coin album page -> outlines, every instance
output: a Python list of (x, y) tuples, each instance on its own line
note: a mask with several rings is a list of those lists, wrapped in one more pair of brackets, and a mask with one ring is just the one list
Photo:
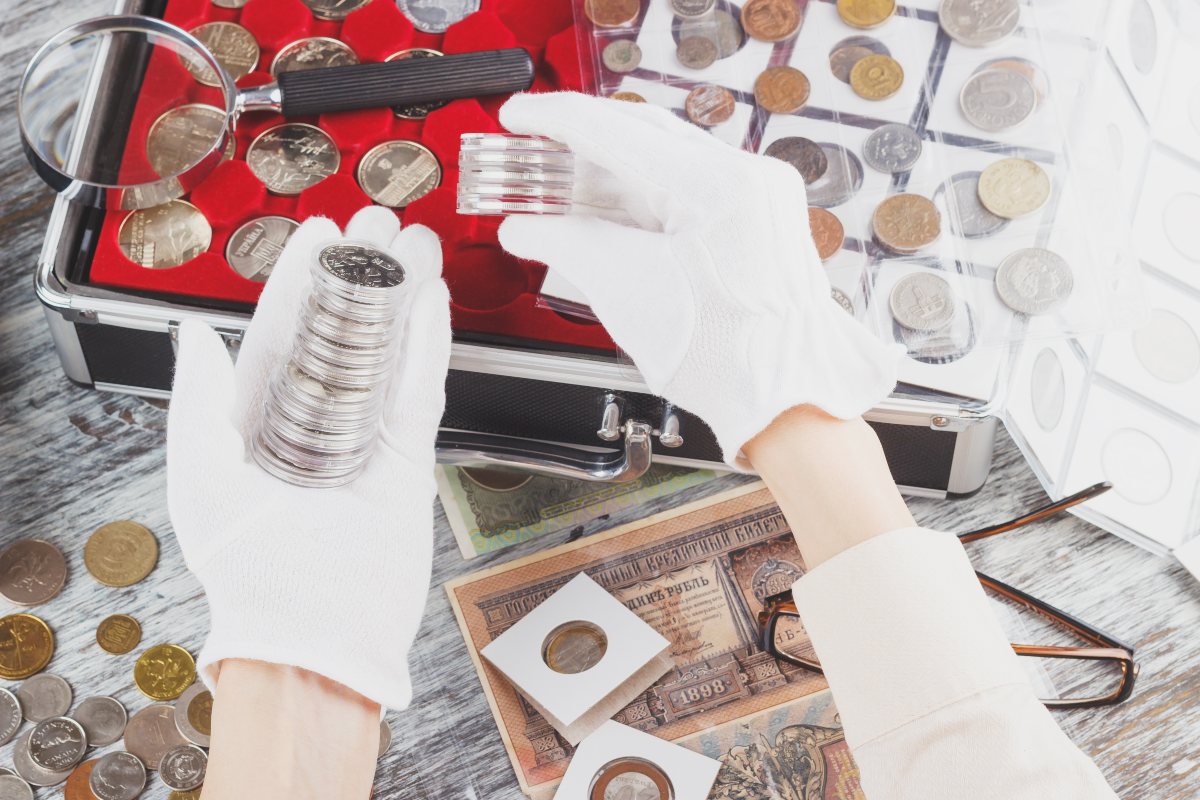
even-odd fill
[(1093, 123), (1093, 136), (1109, 149), (1121, 191), (1120, 216), (1132, 220), (1134, 254), (1141, 267), (1145, 316), (1140, 326), (1058, 341), (1028, 341), (1014, 351), (1005, 422), (1048, 492), (1057, 499), (1100, 480), (1112, 481), (1114, 490), (1072, 511), (1095, 524), (1161, 554), (1175, 550), (1200, 533), (1196, 488), (1200, 483), (1200, 236), (1200, 89), (1200, 8), (1184, 2), (1175, 7), (1157, 0), (1122, 0), (1112, 3), (1107, 27), (1096, 34), (1107, 57), (1090, 79), (1108, 100), (1103, 117)]
[[(764, 153), (799, 140), (819, 145), (827, 165), (820, 175), (806, 175), (809, 205), (830, 211), (843, 230), (843, 244), (822, 263), (838, 300), (881, 339), (904, 343), (909, 355), (901, 369), (901, 383), (995, 408), (1006, 383), (1010, 345), (1029, 339), (1050, 340), (1101, 332), (1138, 319), (1137, 267), (1129, 248), (1130, 225), (1102, 211), (1115, 202), (1121, 165), (1111, 157), (1108, 138), (1082, 125), (1080, 111), (1109, 103), (1110, 95), (1090, 80), (1109, 59), (1101, 42), (1108, 28), (1121, 27), (1121, 3), (1063, 1), (1020, 4), (1018, 22), (1010, 34), (984, 46), (964, 45), (939, 23), (939, 0), (900, 1), (891, 15), (870, 27), (848, 25), (833, 0), (802, 2), (799, 27), (772, 44), (744, 28), (754, 4), (732, 5), (721, 0), (643, 0), (637, 16), (621, 26), (576, 0), (575, 11), (588, 80), (597, 94), (648, 101), (709, 129), (716, 138), (751, 152)], [(1049, 310), (1013, 309), (998, 293), (997, 270), (1005, 259), (1029, 248), (1048, 250), (1065, 261), (1070, 286)], [(1033, 162), (1037, 178), (1050, 188), (1042, 204), (1000, 217), (982, 206), (980, 174), (1007, 158)], [(983, 131), (964, 111), (974, 82), (1015, 71), (1032, 100), (1019, 121)], [(937, 210), (938, 228), (927, 242), (898, 250), (876, 232), (876, 211), (888, 197), (917, 195)], [(921, 273), (940, 280), (954, 313), (937, 329), (912, 329), (895, 317), (890, 300), (898, 282)], [(807, 96), (798, 110), (768, 110), (754, 88), (766, 69), (797, 69), (807, 82)], [(886, 126), (905, 126), (920, 143), (919, 156), (902, 170), (871, 166), (872, 135)], [(882, 99), (867, 99), (847, 73), (867, 53), (887, 56), (903, 75)], [(688, 104), (689, 92), (715, 86), (728, 95), (725, 113), (698, 117)], [(543, 300), (580, 314), (581, 296), (551, 272)], [(716, 58), (707, 66), (685, 51), (684, 40), (695, 37), (717, 41)], [(635, 42), (640, 60), (633, 66), (615, 61), (613, 43)]]

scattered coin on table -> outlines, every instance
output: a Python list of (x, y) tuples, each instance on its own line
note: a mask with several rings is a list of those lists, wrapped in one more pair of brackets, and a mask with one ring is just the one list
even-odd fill
[(617, 91), (609, 95), (609, 99), (625, 102), (640, 103), (647, 103), (646, 99), (641, 95), (635, 92), (629, 91)]
[(764, 151), (764, 155), (780, 160), (790, 165), (799, 172), (806, 184), (812, 184), (826, 173), (829, 163), (827, 154), (820, 145), (807, 138), (798, 136), (787, 136), (773, 141)]
[(301, 0), (318, 19), (334, 21), (344, 20), (351, 13), (367, 5), (372, 0)]
[(133, 617), (123, 614), (114, 614), (101, 621), (96, 632), (96, 639), (99, 646), (108, 653), (118, 655), (128, 653), (140, 643), (142, 634), (140, 624)]
[(795, 0), (747, 0), (741, 11), (741, 24), (746, 33), (752, 38), (767, 42), (780, 42), (790, 37), (798, 31), (803, 20), (802, 14)]
[(89, 788), (98, 800), (135, 800), (145, 787), (147, 777), (145, 763), (131, 752), (117, 751), (103, 756), (93, 768), (89, 780)]
[(597, 27), (620, 27), (628, 25), (636, 20), (641, 10), (641, 4), (639, 0), (585, 0), (584, 7), (585, 14)]
[(909, 193), (900, 193), (887, 198), (878, 205), (872, 217), (873, 232), (881, 245), (901, 254), (912, 254), (937, 240), (941, 232), (940, 213), (932, 201), (920, 195)]
[(0, 618), (0, 677), (12, 680), (26, 679), (43, 669), (49, 662), (54, 652), (55, 644), (54, 636), (48, 625), (41, 619), (31, 614), (19, 613)]
[(690, 18), (701, 17), (713, 10), (716, 4), (714, 0), (670, 0), (670, 5), (674, 14), (679, 17)]
[(960, 44), (972, 47), (982, 47), (997, 43), (1012, 34), (1018, 26), (1020, 15), (1019, 0), (942, 0), (938, 10), (939, 24), (950, 37)]
[(676, 51), (676, 57), (682, 66), (695, 70), (701, 70), (710, 66), (716, 61), (718, 54), (717, 44), (710, 38), (703, 36), (690, 36), (679, 41)]
[(900, 279), (893, 288), (889, 297), (889, 306), (894, 319), (903, 327), (918, 331), (932, 331), (944, 328), (952, 321), (955, 315), (954, 293), (948, 282), (941, 277), (929, 272), (914, 272)]
[(149, 575), (158, 561), (158, 542), (152, 533), (144, 526), (130, 520), (121, 520), (101, 526), (89, 538), (84, 547), (84, 562), (90, 574), (102, 584), (114, 587), (126, 587), (136, 584)]
[(88, 742), (84, 728), (75, 720), (62, 715), (41, 721), (32, 729), (30, 737), (30, 757), (33, 762), (44, 769), (52, 771), (60, 771), (72, 769), (78, 764), (87, 750)]
[(13, 738), (20, 727), (23, 719), (23, 715), (20, 704), (16, 696), (9, 690), (0, 687), (0, 745), (6, 744)]
[[(73, 769), (64, 786), (64, 800), (98, 800), (89, 785), (91, 774), (100, 759), (96, 758), (82, 762)], [(0, 795), (1, 800), (4, 795)]]
[(1006, 69), (991, 69), (973, 74), (964, 84), (959, 96), (960, 106), (965, 118), (975, 127), (988, 132), (998, 132), (1014, 128), (1030, 118), (1037, 106), (1037, 92), (1029, 78), (1018, 72)]
[(1047, 249), (1033, 247), (1019, 250), (1006, 257), (997, 268), (995, 282), (998, 295), (1007, 306), (1017, 312), (1032, 315), (1045, 314), (1061, 305), (1073, 291), (1073, 276), (1071, 268), (1061, 256)]
[(48, 673), (42, 673), (28, 678), (17, 687), (16, 693), (25, 719), (36, 723), (50, 718), (65, 715), (70, 708), (73, 698), (73, 692), (67, 681), (60, 676)]
[(75, 720), (82, 726), (87, 736), (87, 741), (90, 746), (102, 747), (117, 741), (122, 737), (127, 723), (127, 713), (122, 705), (113, 698), (106, 696), (93, 696), (85, 699), (77, 706), (72, 715)]
[(211, 243), (212, 229), (204, 215), (192, 204), (181, 200), (173, 200), (150, 208), (133, 211), (124, 218), (118, 230), (118, 244), (125, 256), (139, 266), (149, 269), (164, 269), (178, 266), (191, 260), (207, 249)]
[(157, 769), (162, 756), (174, 746), (187, 743), (176, 727), (174, 721), (174, 707), (165, 703), (156, 703), (137, 711), (129, 720), (123, 737), (126, 750), (135, 756), (149, 769)]
[(194, 790), (204, 782), (208, 759), (206, 753), (200, 748), (190, 743), (176, 746), (167, 751), (162, 757), (158, 767), (159, 777), (168, 788), (180, 791)]
[(837, 0), (836, 9), (841, 19), (850, 26), (864, 29), (877, 27), (885, 22), (894, 14), (896, 7), (896, 0)]
[(758, 75), (754, 85), (754, 96), (758, 105), (768, 111), (783, 114), (791, 114), (800, 110), (808, 101), (811, 90), (810, 82), (803, 72), (790, 66), (777, 66), (768, 68)]
[(188, 651), (176, 644), (159, 644), (149, 648), (140, 655), (134, 667), (134, 681), (141, 693), (154, 700), (175, 700), (195, 681), (196, 672), (194, 659)]
[(436, 156), (427, 148), (415, 142), (406, 140), (394, 140), (379, 144), (367, 152), (360, 160), (357, 171), (358, 182), (365, 193), (378, 204), (394, 208), (402, 208), (437, 188), (441, 182), (442, 172)]
[(836, 215), (826, 209), (815, 207), (809, 207), (808, 212), (810, 228), (816, 247), (819, 258), (823, 261), (827, 260), (840, 251), (844, 243), (844, 226)]
[(71, 773), (71, 769), (60, 771), (48, 770), (40, 766), (33, 761), (30, 754), (30, 740), (33, 730), (18, 739), (12, 749), (13, 766), (18, 775), (33, 786), (55, 786), (67, 780)]
[(59, 549), (51, 543), (36, 539), (17, 540), (0, 552), (0, 594), (17, 605), (32, 606), (41, 604), (56, 596), (65, 584), (67, 571), (65, 558)]
[(628, 73), (638, 68), (642, 58), (642, 51), (635, 41), (626, 39), (619, 39), (608, 43), (604, 48), (601, 55), (604, 66), (609, 70), (616, 73)]
[(1049, 200), (1052, 190), (1050, 178), (1038, 164), (1027, 159), (1005, 158), (991, 164), (980, 175), (978, 189), (979, 200), (988, 211), (1006, 219), (1015, 219), (1035, 212), (1043, 207)]
[[(249, 74), (257, 65), (260, 54), (259, 45), (251, 32), (237, 23), (222, 21), (201, 24), (191, 29), (190, 33), (204, 44), (216, 60), (235, 81)], [(213, 87), (220, 87), (221, 83), (216, 72), (209, 64), (192, 62), (184, 59), (184, 67), (202, 84)]]
[(689, 92), (685, 100), (685, 113), (692, 122), (703, 127), (712, 127), (728, 121), (733, 115), (736, 109), (734, 95), (725, 88), (709, 84), (697, 87)]
[[(0, 800), (34, 800), (34, 793), (29, 784), (23, 778), (11, 773), (0, 775)], [(67, 800), (73, 800), (72, 795), (66, 795)]]
[[(396, 116), (405, 119), (417, 120), (424, 119), (432, 112), (447, 105), (448, 101), (435, 100), (393, 107), (393, 111)], [(429, 48), (409, 48), (390, 55), (384, 60), (389, 62), (399, 60), (443, 57), (443, 52)]]
[(1009, 220), (992, 213), (980, 201), (978, 191), (980, 172), (971, 171), (955, 174), (941, 187), (948, 199), (950, 229), (956, 235), (966, 238), (982, 238), (995, 234), (1009, 225)]
[(301, 123), (285, 123), (268, 129), (255, 138), (247, 150), (246, 163), (256, 177), (273, 193), (281, 195), (295, 195), (337, 172), (341, 161), (340, 153), (331, 137), (317, 126)]
[(863, 149), (864, 160), (871, 168), (883, 173), (894, 174), (908, 172), (915, 166), (921, 155), (923, 148), (922, 139), (916, 130), (907, 125), (899, 123), (884, 124), (873, 131), (864, 142)]
[(213, 700), (211, 693), (201, 682), (195, 682), (179, 697), (174, 707), (174, 720), (177, 730), (186, 740), (203, 747), (209, 746), (211, 734), (211, 719)]
[(393, 736), (391, 729), (386, 720), (380, 720), (380, 737), (377, 755), (377, 758), (381, 758), (391, 746)]
[(200, 800), (201, 794), (201, 789), (193, 789), (195, 790), (182, 791), (172, 790), (168, 796), (168, 800)]
[(328, 37), (316, 36), (298, 40), (286, 45), (278, 51), (269, 68), (270, 74), (274, 76), (284, 73), (310, 70), (320, 68), (354, 65), (360, 63), (356, 54), (345, 42)]
[(904, 72), (899, 62), (889, 56), (880, 54), (873, 54), (863, 58), (856, 62), (850, 72), (850, 84), (855, 93), (865, 99), (875, 101), (887, 99), (899, 91), (904, 82)]

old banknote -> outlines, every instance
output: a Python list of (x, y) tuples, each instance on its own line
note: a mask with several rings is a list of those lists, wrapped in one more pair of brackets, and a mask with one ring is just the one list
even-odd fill
[(668, 465), (654, 465), (638, 480), (621, 483), (598, 483), (492, 469), (438, 467), (437, 475), (439, 497), (463, 557), (468, 559), (537, 537), (570, 531), (595, 520), (712, 480), (717, 474), (707, 470), (692, 470)]
[[(840, 734), (832, 712), (780, 711), (827, 688), (822, 676), (773, 659), (760, 645), (757, 616), (766, 597), (789, 588), (804, 570), (787, 522), (764, 487), (754, 484), (447, 583), (449, 597), (523, 790), (537, 799), (546, 796), (562, 777), (572, 750), (496, 670), (478, 657), (478, 651), (582, 570), (670, 640), (674, 668), (613, 718), (669, 740), (695, 742), (703, 748), (726, 747), (727, 766), (745, 778), (714, 796), (755, 800), (846, 800), (856, 797), (850, 778), (825, 783), (819, 793), (774, 788), (775, 796), (754, 787), (749, 775), (766, 775), (759, 781), (771, 786), (770, 759), (793, 746), (790, 739), (812, 743), (837, 767), (821, 767), (842, 774)], [(784, 727), (769, 725), (772, 713), (814, 729), (780, 735)], [(802, 626), (786, 630), (792, 648), (810, 650)], [(759, 723), (743, 731), (747, 719), (761, 718)]]

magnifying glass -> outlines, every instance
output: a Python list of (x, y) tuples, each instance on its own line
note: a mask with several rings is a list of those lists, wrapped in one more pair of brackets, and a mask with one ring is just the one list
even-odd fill
[(390, 107), (522, 91), (532, 85), (533, 67), (529, 53), (517, 48), (281, 73), (275, 82), (240, 90), (216, 56), (198, 38), (176, 26), (153, 17), (128, 15), (94, 18), (66, 28), (43, 45), (27, 67), (18, 95), (17, 110), (24, 151), (37, 173), (57, 192), (89, 206), (134, 209), (159, 205), (188, 193), (222, 161), (241, 113), (271, 111), (291, 117), (367, 108)]

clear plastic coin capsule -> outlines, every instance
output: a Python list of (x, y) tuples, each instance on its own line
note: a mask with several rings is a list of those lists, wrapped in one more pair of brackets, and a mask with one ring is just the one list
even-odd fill
[(459, 159), (459, 179), (457, 197), (457, 213), (468, 215), (547, 214), (570, 213), (574, 182), (574, 155), (565, 145), (545, 137), (474, 133), (462, 135)]
[(305, 487), (333, 487), (350, 482), (360, 473), (374, 449), (378, 435), (384, 393), (394, 369), (394, 346), (401, 287), (404, 280), (404, 268), (392, 257), (366, 244), (341, 243), (325, 247), (315, 260), (309, 298), (302, 308), (289, 363), (272, 378), (263, 417), (251, 449), (256, 462), (268, 473), (286, 482)]

